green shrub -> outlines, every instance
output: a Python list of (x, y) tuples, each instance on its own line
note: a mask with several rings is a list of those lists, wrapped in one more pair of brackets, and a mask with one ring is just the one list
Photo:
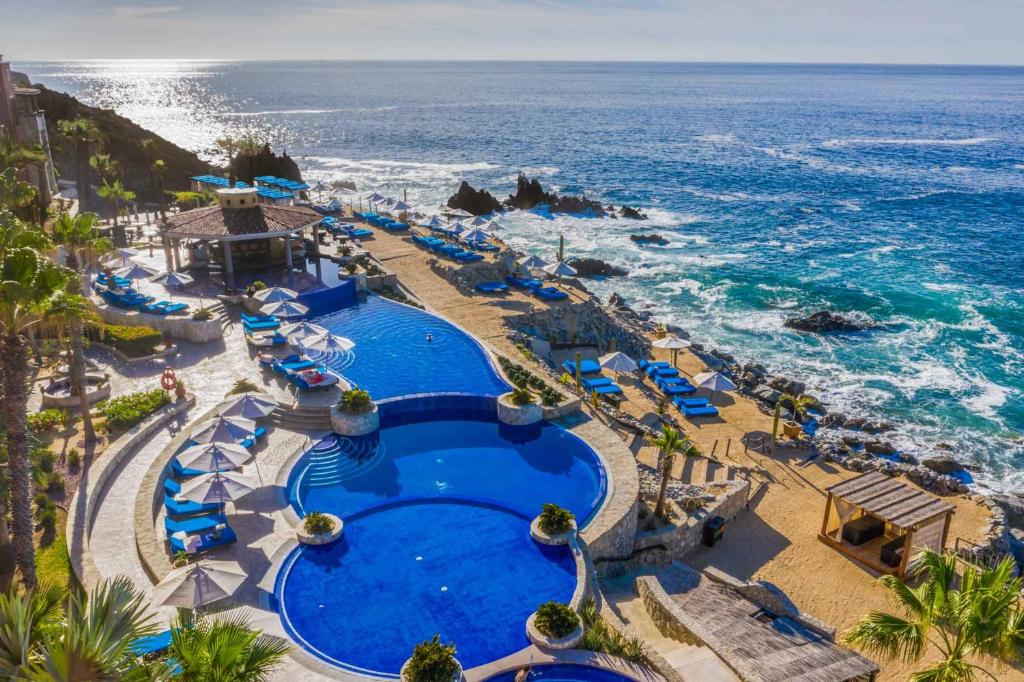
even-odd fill
[(561, 393), (549, 386), (545, 386), (540, 392), (543, 405), (549, 407), (557, 405), (564, 399)]
[(36, 413), (27, 415), (27, 427), (29, 431), (37, 435), (47, 431), (54, 430), (64, 427), (67, 419), (66, 412), (55, 408), (49, 408)]
[(51, 506), (37, 511), (36, 519), (39, 529), (45, 534), (51, 534), (55, 531), (57, 515), (55, 506)]
[(196, 321), (205, 321), (209, 320), (213, 318), (213, 313), (209, 309), (203, 308), (199, 308), (192, 313), (192, 319)]
[(539, 518), (539, 527), (546, 533), (552, 535), (565, 533), (571, 530), (574, 519), (574, 514), (568, 510), (551, 503), (545, 503), (542, 507), (542, 511)]
[(414, 648), (413, 653), (405, 668), (405, 674), (409, 682), (450, 682), (458, 670), (458, 664), (455, 658), (456, 651), (454, 644), (442, 644), (439, 635), (435, 635), (431, 640), (417, 644)]
[(622, 657), (634, 663), (642, 663), (646, 661), (646, 651), (644, 641), (635, 637), (625, 637), (620, 633), (606, 624), (600, 617), (593, 599), (589, 597), (581, 607), (581, 619), (585, 629), (583, 638), (580, 644), (580, 648), (600, 653), (606, 653)]
[(140, 357), (155, 354), (156, 348), (163, 340), (162, 333), (149, 327), (137, 326), (105, 325), (103, 329), (103, 342), (129, 357)]
[(170, 396), (160, 388), (154, 390), (129, 394), (112, 399), (101, 404), (100, 411), (106, 418), (106, 425), (108, 429), (127, 429), (141, 422), (151, 414), (170, 402)]
[(568, 605), (558, 602), (550, 601), (541, 605), (537, 610), (535, 624), (538, 630), (543, 634), (554, 639), (562, 638), (572, 633), (580, 624), (580, 618)]
[(250, 286), (254, 292), (266, 289), (267, 287), (266, 283), (260, 280), (255, 280), (257, 281), (252, 282)]
[(76, 468), (80, 465), (81, 457), (77, 449), (72, 448), (67, 455), (67, 463), (70, 468)]
[(61, 473), (57, 471), (51, 471), (47, 478), (47, 484), (46, 488), (49, 493), (63, 493), (65, 489), (65, 484), (64, 479)]
[(529, 405), (534, 403), (535, 399), (532, 393), (524, 388), (515, 388), (510, 395), (510, 400), (514, 405), (521, 406)]
[(352, 413), (360, 413), (368, 411), (372, 406), (372, 401), (368, 392), (359, 388), (354, 388), (343, 392), (338, 404), (340, 410)]
[(36, 511), (47, 508), (53, 505), (53, 503), (47, 493), (41, 491), (36, 493), (33, 499), (35, 505)]
[(38, 467), (45, 473), (48, 474), (52, 473), (55, 459), (54, 455), (50, 451), (46, 450), (41, 452), (38, 458), (37, 463)]
[(317, 512), (310, 512), (305, 517), (303, 523), (305, 532), (311, 535), (322, 535), (330, 533), (334, 530), (335, 524), (334, 520), (324, 514)]

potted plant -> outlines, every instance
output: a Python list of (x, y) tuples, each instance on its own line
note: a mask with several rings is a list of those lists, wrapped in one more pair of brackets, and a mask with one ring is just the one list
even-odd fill
[(566, 509), (552, 503), (545, 503), (542, 507), (542, 512), (533, 521), (530, 528), (531, 536), (540, 543), (550, 545), (559, 545), (568, 543), (570, 538), (575, 532), (577, 527), (573, 513)]
[(462, 679), (462, 667), (455, 656), (456, 650), (454, 644), (445, 644), (441, 642), (439, 635), (434, 635), (433, 639), (417, 644), (414, 648), (412, 655), (401, 668), (400, 677), (403, 682), (456, 682)]
[(543, 416), (543, 408), (538, 404), (535, 396), (525, 386), (525, 381), (524, 386), (515, 388), (499, 397), (497, 405), (498, 419), (505, 424), (516, 425), (529, 425), (539, 422)]
[(304, 544), (321, 545), (332, 542), (341, 536), (343, 528), (343, 522), (335, 515), (313, 511), (308, 513), (304, 518), (301, 527), (297, 533), (299, 541)]
[(584, 633), (581, 621), (578, 614), (567, 604), (553, 601), (549, 601), (541, 605), (530, 617), (527, 622), (527, 636), (537, 646), (552, 649), (566, 649), (575, 648), (582, 638)]
[(357, 388), (352, 388), (342, 392), (341, 397), (336, 405), (331, 408), (331, 417), (332, 427), (335, 432), (344, 436), (359, 436), (371, 433), (379, 427), (379, 413), (377, 407), (367, 391)]
[(186, 396), (186, 386), (184, 380), (178, 379), (175, 384), (175, 395), (178, 400), (184, 399)]

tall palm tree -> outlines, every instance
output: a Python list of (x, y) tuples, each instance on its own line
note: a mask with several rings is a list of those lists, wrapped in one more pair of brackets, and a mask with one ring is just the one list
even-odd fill
[(97, 153), (89, 157), (89, 166), (98, 173), (101, 179), (108, 180), (113, 180), (119, 176), (119, 165), (117, 161), (112, 158), (110, 154), (106, 153)]
[(113, 228), (112, 232), (114, 245), (118, 247), (124, 247), (128, 245), (125, 231), (123, 226), (119, 225), (118, 219), (121, 202), (134, 200), (135, 193), (124, 188), (120, 180), (116, 179), (112, 182), (104, 178), (102, 186), (97, 191), (98, 195), (110, 203), (113, 215)]
[(234, 187), (236, 181), (236, 177), (234, 165), (234, 160), (239, 148), (239, 140), (232, 136), (227, 135), (217, 139), (214, 144), (218, 148), (226, 155), (228, 160), (227, 165), (230, 186)]
[[(6, 134), (4, 129), (0, 128), (0, 169), (14, 168), (17, 172), (32, 167), (38, 169), (41, 175), (45, 175), (45, 167), (48, 157), (43, 148), (38, 145), (28, 145), (15, 143), (12, 137)], [(36, 212), (31, 215), (37, 218), (40, 211), (46, 209), (38, 201), (35, 206)], [(33, 190), (33, 191), (34, 196), (39, 194)]]
[(652, 445), (656, 446), (660, 449), (659, 456), (660, 484), (659, 492), (654, 512), (655, 516), (663, 517), (664, 515), (668, 483), (676, 454), (685, 451), (688, 446), (687, 441), (678, 430), (668, 426), (663, 426), (661, 434), (650, 441)]
[(76, 272), (69, 277), (67, 289), (54, 298), (47, 313), (47, 318), (68, 340), (72, 390), (78, 395), (83, 428), (83, 441), (87, 444), (95, 443), (96, 437), (88, 394), (88, 384), (86, 380), (86, 368), (83, 340), (86, 322), (95, 322), (99, 319), (89, 299), (78, 292), (82, 291), (79, 277)]
[(28, 348), (27, 333), (41, 322), (53, 301), (65, 288), (70, 272), (42, 256), (39, 249), (48, 243), (41, 229), (23, 223), (0, 206), (0, 389), (0, 415), (5, 426), (16, 564), (26, 585), (32, 587), (36, 585), (34, 557), (29, 449), (26, 425), (28, 394)]
[(76, 186), (80, 210), (87, 211), (91, 208), (90, 185), (90, 171), (89, 160), (91, 147), (102, 139), (99, 130), (92, 120), (83, 117), (79, 117), (71, 120), (58, 120), (57, 125), (62, 137), (74, 145), (74, 153), (76, 172)]
[(962, 576), (958, 574), (958, 558), (953, 554), (939, 554), (926, 549), (922, 554), (912, 577), (924, 579), (917, 587), (910, 586), (895, 576), (884, 576), (879, 580), (902, 610), (903, 616), (874, 611), (863, 617), (843, 638), (846, 642), (885, 659), (919, 663), (931, 643), (940, 651), (942, 660), (911, 675), (912, 682), (970, 682), (979, 672), (994, 680), (998, 679), (982, 667), (966, 660), (976, 655), (1000, 658), (1009, 662), (1019, 662), (1024, 641), (1024, 614), (1020, 601), (1021, 579), (1014, 577), (1014, 561), (1008, 557), (994, 567), (966, 564)]
[(181, 610), (178, 621), (172, 629), (172, 643), (168, 654), (180, 665), (181, 673), (174, 678), (183, 682), (206, 682), (210, 680), (221, 682), (259, 682), (269, 679), (270, 674), (291, 648), (287, 643), (279, 639), (266, 636), (252, 629), (244, 616), (236, 616), (225, 619), (213, 619), (197, 618), (191, 611)]
[(166, 220), (166, 211), (167, 197), (164, 188), (164, 183), (166, 168), (166, 163), (161, 159), (155, 159), (150, 167), (151, 176), (154, 189), (153, 190), (157, 200), (159, 215), (162, 220)]

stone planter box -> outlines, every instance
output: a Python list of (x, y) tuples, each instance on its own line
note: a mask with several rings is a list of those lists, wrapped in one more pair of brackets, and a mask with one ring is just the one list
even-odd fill
[(341, 411), (336, 404), (330, 408), (330, 415), (332, 430), (336, 433), (343, 436), (360, 436), (369, 434), (377, 430), (380, 424), (379, 411), (377, 405), (373, 402), (371, 410), (359, 414)]
[(539, 631), (535, 625), (536, 611), (527, 620), (526, 627), (528, 639), (535, 645), (543, 649), (563, 650), (577, 648), (585, 633), (581, 622), (574, 631), (568, 635), (559, 639), (550, 638)]
[[(464, 679), (463, 668), (460, 662), (456, 658), (457, 670), (453, 676), (451, 682), (460, 682)], [(401, 682), (408, 682), (408, 678), (406, 671), (409, 661), (408, 659), (403, 665), (400, 672), (400, 678)]]
[(333, 542), (339, 539), (343, 533), (343, 521), (338, 517), (332, 514), (324, 513), (325, 516), (331, 519), (334, 523), (334, 528), (330, 533), (315, 535), (308, 534), (301, 522), (296, 530), (297, 539), (300, 543), (308, 545), (325, 545)]
[(511, 401), (510, 392), (499, 397), (497, 404), (497, 415), (500, 422), (511, 425), (522, 426), (534, 424), (541, 421), (543, 417), (543, 407), (537, 403), (525, 405), (516, 405)]
[[(87, 386), (86, 393), (90, 404), (106, 399), (110, 396), (111, 388), (108, 375), (93, 373), (86, 373)], [(40, 386), (42, 397), (42, 408), (58, 408), (62, 409), (71, 408), (77, 409), (80, 405), (80, 397), (76, 394), (66, 395), (62, 393), (57, 395), (48, 393), (45, 386)], [(63, 378), (56, 383), (60, 385), (70, 385), (70, 378)]]
[(783, 433), (787, 438), (794, 439), (799, 439), (803, 433), (801, 425), (794, 421), (787, 421), (783, 423)]
[(556, 534), (548, 534), (540, 528), (540, 516), (533, 518), (530, 528), (530, 532), (532, 539), (541, 544), (555, 546), (568, 544), (571, 537), (575, 535), (577, 531), (577, 525), (574, 519), (570, 530), (564, 533)]

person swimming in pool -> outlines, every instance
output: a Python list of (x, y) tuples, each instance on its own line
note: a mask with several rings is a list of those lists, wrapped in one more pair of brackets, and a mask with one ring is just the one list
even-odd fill
[(433, 341), (433, 337), (431, 333), (427, 333), (426, 337), (426, 341), (429, 343), (431, 343)]

